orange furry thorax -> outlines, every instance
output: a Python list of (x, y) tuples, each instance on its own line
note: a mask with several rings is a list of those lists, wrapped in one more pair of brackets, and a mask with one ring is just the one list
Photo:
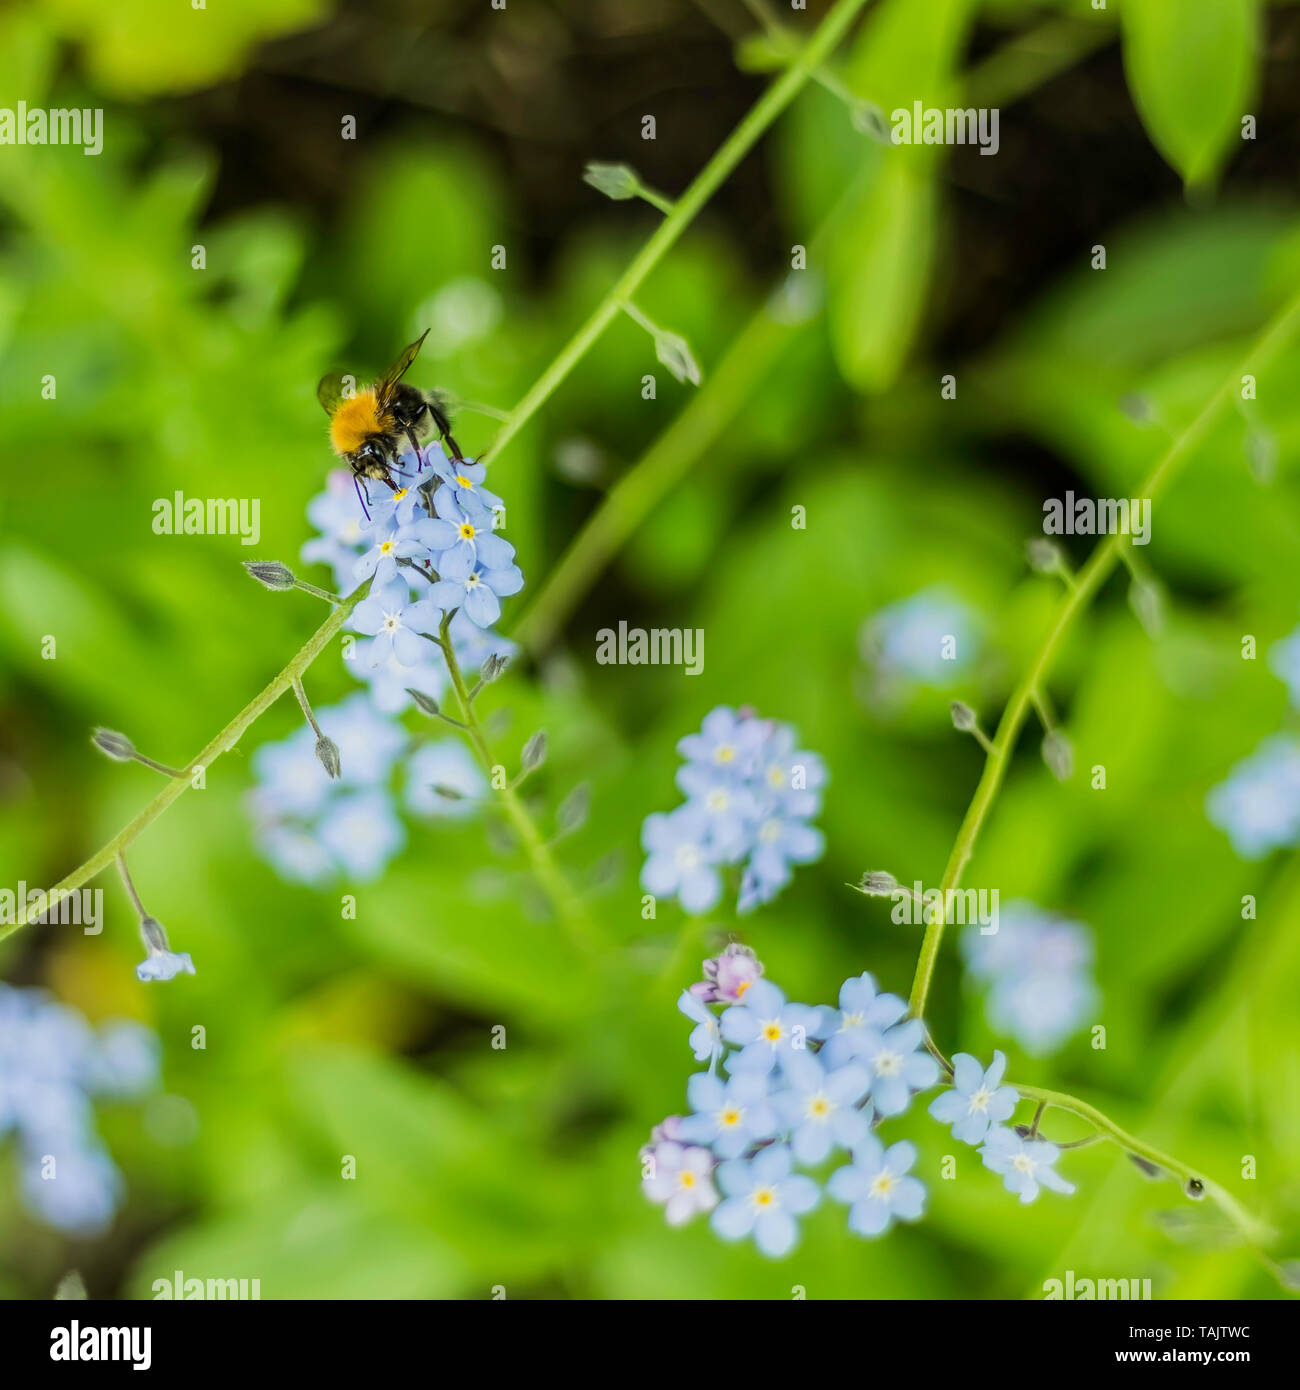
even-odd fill
[(330, 420), (330, 443), (338, 455), (346, 456), (356, 451), (371, 436), (388, 432), (393, 428), (393, 420), (387, 412), (381, 412), (373, 389), (365, 388), (341, 403)]

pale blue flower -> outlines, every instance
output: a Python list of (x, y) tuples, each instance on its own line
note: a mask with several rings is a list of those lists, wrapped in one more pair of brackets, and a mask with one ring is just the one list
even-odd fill
[(336, 796), (319, 824), (318, 838), (342, 872), (360, 881), (371, 881), (379, 877), (390, 862), (406, 845), (407, 831), (395, 812), (391, 796), (379, 788)]
[(778, 1122), (769, 1102), (766, 1076), (756, 1072), (742, 1073), (725, 1080), (709, 1072), (694, 1074), (688, 1081), (687, 1097), (694, 1113), (681, 1119), (679, 1137), (688, 1143), (708, 1145), (721, 1158), (736, 1157), (752, 1144), (774, 1137)]
[(139, 963), (136, 968), (137, 978), (143, 982), (158, 981), (168, 981), (180, 974), (197, 974), (190, 953), (175, 953), (165, 949), (150, 948), (145, 960)]
[(725, 1199), (713, 1210), (711, 1227), (724, 1239), (737, 1240), (752, 1234), (760, 1251), (770, 1257), (780, 1257), (792, 1249), (799, 1237), (796, 1217), (812, 1210), (819, 1200), (819, 1188), (811, 1178), (791, 1173), (792, 1162), (790, 1150), (781, 1144), (762, 1149), (751, 1160), (735, 1159), (720, 1164), (715, 1176)]
[(696, 915), (710, 911), (721, 897), (722, 881), (715, 864), (711, 860), (704, 812), (688, 804), (670, 813), (651, 813), (642, 826), (642, 845), (648, 855), (641, 874), (641, 887), (657, 897), (677, 896), (688, 913)]
[(493, 570), (506, 570), (514, 563), (514, 546), (494, 533), (492, 517), (480, 508), (456, 506), (445, 500), (434, 504), (438, 507), (438, 519), (430, 523), (426, 530), (434, 556), (434, 566), (443, 580), (464, 580), (479, 566)]
[[(757, 762), (760, 748), (767, 732), (761, 720), (739, 715), (729, 707), (721, 706), (711, 711), (704, 719), (700, 733), (687, 735), (678, 741), (677, 749), (689, 763), (725, 772), (739, 780), (749, 776)], [(679, 783), (684, 769), (677, 775)]]
[(1074, 1186), (1056, 1173), (1053, 1167), (1061, 1152), (1057, 1146), (1046, 1141), (1025, 1139), (1004, 1125), (992, 1128), (979, 1152), (985, 1167), (1003, 1176), (1005, 1188), (1018, 1196), (1022, 1204), (1034, 1202), (1041, 1186), (1066, 1195), (1074, 1193)]
[(863, 1039), (859, 1057), (871, 1073), (871, 1095), (875, 1111), (884, 1118), (904, 1113), (910, 1103), (912, 1091), (926, 1089), (938, 1080), (939, 1070), (936, 1060), (925, 1050), (925, 1027), (919, 1019), (910, 1019), (881, 1033), (868, 1029)]
[(894, 994), (877, 994), (874, 978), (865, 972), (859, 976), (849, 978), (842, 984), (839, 994), (839, 1010), (823, 1010), (823, 1032), (819, 1035), (826, 1040), (825, 1059), (830, 1066), (838, 1066), (851, 1059), (863, 1056), (868, 1038), (889, 1028), (903, 1018), (907, 1010), (906, 1002)]
[(374, 638), (365, 660), (374, 665), (392, 656), (400, 665), (413, 666), (425, 659), (429, 643), (426, 636), (437, 633), (442, 615), (435, 603), (428, 597), (413, 602), (408, 582), (397, 576), (390, 581), (373, 586), (371, 592), (353, 611), (350, 622), (354, 630)]
[(501, 611), (500, 599), (518, 593), (524, 586), (524, 578), (518, 566), (511, 564), (502, 569), (494, 570), (479, 568), (459, 580), (444, 579), (433, 585), (430, 594), (431, 601), (445, 611), (460, 610), (477, 626), (483, 628), (489, 627), (499, 619)]
[(1030, 1055), (1045, 1056), (1057, 1050), (1095, 1014), (1101, 1000), (1092, 976), (1094, 949), (1090, 930), (1082, 924), (1053, 916), (1029, 902), (1016, 901), (1001, 908), (995, 930), (989, 933), (972, 923), (959, 940), (972, 977), (989, 984), (985, 1013), (994, 1032), (1015, 1038)]
[(863, 1143), (870, 1133), (870, 1109), (858, 1108), (871, 1087), (871, 1077), (864, 1067), (854, 1062), (829, 1070), (813, 1052), (790, 1052), (782, 1060), (783, 1088), (772, 1095), (771, 1104), (789, 1135), (794, 1156), (800, 1163), (811, 1166), (821, 1163), (835, 1147), (850, 1149)]
[(1259, 860), (1277, 848), (1291, 847), (1300, 842), (1300, 746), (1288, 735), (1276, 735), (1263, 741), (1252, 755), (1234, 765), (1226, 780), (1212, 788), (1206, 798), (1206, 813), (1210, 822), (1227, 834), (1238, 856), (1248, 860)]
[[(910, 682), (935, 688), (948, 688), (970, 668), (977, 647), (977, 634), (968, 607), (941, 588), (930, 588), (879, 610), (863, 629), (860, 641), (863, 658), (878, 675), (891, 683)], [(945, 638), (953, 638), (951, 657), (945, 656)]]
[(695, 1146), (686, 1146), (671, 1140), (665, 1140), (644, 1149), (642, 1154), (650, 1159), (651, 1171), (643, 1178), (642, 1189), (651, 1201), (664, 1206), (666, 1219), (670, 1226), (682, 1225), (696, 1214), (711, 1211), (717, 1204), (719, 1198), (712, 1179), (714, 1157), (708, 1149)]
[(917, 1157), (916, 1147), (908, 1141), (896, 1142), (887, 1151), (876, 1136), (870, 1135), (854, 1151), (852, 1163), (836, 1170), (828, 1180), (827, 1189), (832, 1197), (850, 1206), (849, 1228), (860, 1235), (874, 1237), (883, 1234), (895, 1220), (916, 1221), (922, 1217), (926, 1193), (921, 1182), (908, 1174)]
[(688, 1043), (696, 1061), (708, 1061), (710, 1073), (715, 1072), (717, 1061), (722, 1049), (722, 1042), (718, 1018), (703, 1002), (688, 990), (684, 990), (678, 1000), (678, 1009), (696, 1025), (689, 1036)]
[(436, 507), (441, 515), (444, 505), (460, 509), (477, 507), (491, 514), (504, 506), (503, 499), (483, 486), (487, 471), (485, 466), (466, 460), (458, 464), (443, 456), (433, 463), (433, 468), (443, 485), (436, 490), (434, 498)]
[(1007, 1065), (1002, 1051), (994, 1051), (992, 1064), (986, 1071), (971, 1054), (959, 1053), (952, 1057), (954, 1072), (951, 1089), (937, 1095), (928, 1108), (928, 1113), (942, 1124), (951, 1125), (953, 1137), (974, 1147), (982, 1143), (992, 1125), (1005, 1123), (1013, 1113), (1019, 1098), (1013, 1087), (1000, 1085)]
[(20, 1166), (21, 1191), (28, 1206), (46, 1223), (70, 1235), (85, 1239), (102, 1235), (110, 1227), (124, 1192), (124, 1184), (120, 1173), (106, 1152), (99, 1147), (69, 1145), (54, 1151), (30, 1150), (24, 1153)]
[(784, 1062), (792, 1052), (805, 1050), (809, 1041), (816, 1038), (822, 1025), (822, 1014), (819, 1009), (798, 1003), (787, 1003), (782, 992), (768, 980), (760, 979), (750, 985), (741, 1004), (733, 1005), (722, 1014), (720, 1024), (723, 1039), (742, 1050), (728, 1058), (728, 1068), (738, 1074), (744, 1071), (769, 1072), (778, 1061)]
[[(459, 738), (449, 737), (422, 744), (408, 760), (406, 772), (406, 806), (415, 813), (426, 817), (456, 820), (474, 817), (488, 791), (487, 779), (466, 744)], [(462, 799), (447, 798), (434, 789), (440, 786), (458, 792)]]

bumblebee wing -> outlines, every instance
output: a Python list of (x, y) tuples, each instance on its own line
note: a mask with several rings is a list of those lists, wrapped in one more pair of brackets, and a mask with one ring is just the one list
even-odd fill
[(405, 348), (375, 387), (376, 398), (381, 408), (390, 403), (395, 385), (404, 375), (415, 359), (429, 331), (427, 329), (418, 339)]
[(345, 398), (345, 374), (341, 372), (333, 372), (322, 378), (317, 387), (317, 398), (328, 415), (333, 416)]

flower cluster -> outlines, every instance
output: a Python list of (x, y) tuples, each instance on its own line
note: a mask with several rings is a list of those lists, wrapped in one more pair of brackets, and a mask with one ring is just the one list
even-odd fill
[(676, 896), (689, 914), (706, 913), (716, 906), (723, 893), (723, 869), (742, 864), (737, 907), (742, 914), (772, 899), (792, 878), (792, 865), (814, 862), (824, 852), (824, 836), (809, 821), (819, 813), (827, 771), (818, 755), (797, 750), (795, 731), (788, 725), (722, 706), (707, 714), (700, 732), (682, 738), (677, 747), (686, 760), (675, 779), (688, 800), (671, 813), (651, 813), (643, 823), (642, 845), (647, 854), (641, 877), (642, 886), (655, 896)]
[(987, 933), (977, 925), (969, 926), (961, 939), (961, 950), (971, 976), (988, 987), (986, 1013), (991, 1029), (1017, 1040), (1031, 1055), (1046, 1056), (1058, 1050), (1096, 1012), (1100, 996), (1092, 975), (1094, 950), (1091, 932), (1085, 925), (1054, 916), (1027, 901), (1008, 903), (1000, 911), (996, 930)]
[(396, 492), (371, 496), (364, 511), (348, 471), (331, 473), (325, 492), (310, 501), (307, 515), (321, 533), (303, 546), (302, 559), (331, 565), (338, 590), (348, 592), (369, 577), (372, 589), (351, 615), (350, 626), (360, 639), (344, 645), (348, 667), (368, 688), (317, 712), (317, 723), (339, 751), (339, 775), (331, 780), (318, 758), (316, 733), (306, 725), (284, 740), (260, 747), (252, 760), (258, 783), (250, 798), (260, 852), (289, 880), (319, 885), (340, 872), (361, 880), (375, 879), (406, 845), (407, 833), (394, 783), (399, 781), (405, 809), (416, 816), (460, 818), (473, 813), (487, 789), (484, 776), (464, 746), (453, 738), (418, 745), (397, 718), (414, 704), (413, 690), (435, 709), (449, 691), (450, 677), (436, 638), (446, 614), (452, 614), (447, 633), (458, 665), (473, 672), (491, 657), (507, 658), (515, 647), (493, 630), (502, 597), (519, 592), (524, 582), (511, 545), (497, 533), (505, 517), (501, 499), (483, 486), (485, 470), (480, 464), (449, 461), (437, 444), (401, 456), (395, 471), (403, 484)]
[[(1280, 733), (1265, 739), (1252, 754), (1234, 765), (1226, 780), (1210, 789), (1205, 800), (1206, 813), (1210, 822), (1227, 834), (1236, 853), (1246, 860), (1260, 860), (1276, 849), (1300, 844), (1300, 743), (1291, 735)], [(1300, 626), (1269, 650), (1269, 667), (1286, 685), (1291, 706), (1300, 710)]]
[[(752, 1237), (763, 1254), (781, 1257), (798, 1240), (798, 1219), (818, 1205), (824, 1192), (847, 1207), (848, 1229), (865, 1237), (881, 1236), (897, 1221), (918, 1221), (924, 1212), (925, 1188), (911, 1173), (918, 1156), (914, 1145), (904, 1140), (886, 1146), (876, 1132), (881, 1124), (907, 1111), (914, 1095), (940, 1081), (940, 1068), (928, 1050), (924, 1027), (895, 994), (879, 993), (869, 973), (847, 979), (840, 989), (838, 1008), (788, 1002), (747, 947), (733, 943), (717, 958), (704, 962), (704, 980), (684, 991), (678, 1007), (694, 1025), (688, 1044), (696, 1060), (709, 1066), (689, 1078), (686, 1091), (690, 1114), (664, 1119), (641, 1151), (644, 1192), (676, 1226), (707, 1212), (714, 1232), (728, 1240)], [(1074, 1189), (1052, 1169), (1060, 1151), (1032, 1131), (1007, 1127), (1019, 1094), (1002, 1082), (1007, 1060), (999, 1051), (987, 1069), (968, 1053), (954, 1056), (950, 1086), (930, 1103), (929, 1112), (962, 1142), (978, 1148), (982, 1160), (1023, 1203), (1033, 1201), (1042, 1187), (1068, 1193)], [(822, 1181), (796, 1169), (819, 1168), (835, 1154), (848, 1157)]]
[(45, 1223), (71, 1235), (85, 1237), (101, 1234), (110, 1224), (123, 1196), (123, 1178), (95, 1130), (92, 1102), (96, 1099), (135, 1099), (158, 1084), (160, 1051), (156, 1034), (142, 1025), (122, 1020), (95, 1031), (78, 1012), (36, 989), (17, 989), (0, 984), (0, 1141), (12, 1132), (18, 1143), (21, 1196), (28, 1208)]

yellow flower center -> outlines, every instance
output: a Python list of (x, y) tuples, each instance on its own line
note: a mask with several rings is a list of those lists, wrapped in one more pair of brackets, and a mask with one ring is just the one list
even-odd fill
[(395, 502), (402, 500), (407, 494), (408, 490), (404, 488), (400, 488), (394, 492), (392, 500)]
[(808, 1112), (810, 1117), (816, 1119), (824, 1119), (830, 1113), (831, 1105), (825, 1097), (818, 1096), (809, 1101)]
[(753, 981), (742, 981), (737, 987), (736, 991), (737, 999), (743, 998), (744, 994), (749, 988)]
[(719, 1116), (720, 1124), (726, 1127), (733, 1127), (740, 1123), (743, 1112), (738, 1108), (729, 1106), (723, 1109)]
[(763, 1038), (770, 1043), (778, 1042), (782, 1036), (782, 1031), (779, 1023), (772, 1021), (763, 1025), (762, 1034)]
[(468, 540), (473, 539), (476, 533), (475, 528), (470, 522), (463, 522), (459, 528), (459, 534), (462, 539)]
[(734, 760), (735, 754), (735, 750), (733, 746), (727, 745), (720, 745), (715, 752), (715, 760), (719, 763), (726, 764)]
[(871, 1181), (870, 1188), (872, 1195), (881, 1198), (886, 1197), (895, 1185), (895, 1180), (892, 1175), (887, 1172), (881, 1172)]
[(457, 484), (466, 488), (471, 488), (474, 486), (473, 481), (462, 475), (457, 475)]
[(695, 1185), (696, 1179), (695, 1174), (688, 1170), (682, 1170), (679, 1180), (680, 1184), (683, 1188), (690, 1189)]
[(761, 1208), (766, 1208), (772, 1206), (776, 1201), (776, 1195), (774, 1189), (768, 1187), (764, 1187), (756, 1190), (753, 1195), (753, 1201), (755, 1205)]
[(385, 540), (380, 546), (381, 553), (385, 554), (385, 555), (391, 552), (394, 546), (394, 542), (390, 540)]

